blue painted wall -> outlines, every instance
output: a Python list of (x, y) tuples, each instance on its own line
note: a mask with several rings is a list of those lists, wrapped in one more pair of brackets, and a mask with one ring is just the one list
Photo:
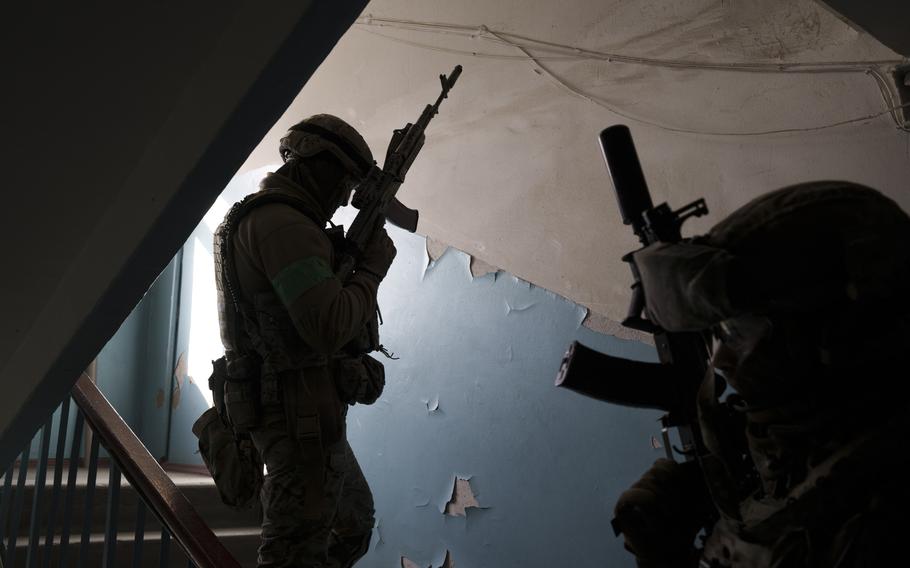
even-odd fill
[[(469, 272), (469, 256), (451, 249), (427, 268), (424, 238), (395, 230), (394, 235), (399, 254), (389, 279), (381, 286), (380, 301), (386, 321), (381, 339), (401, 360), (385, 362), (389, 381), (383, 396), (374, 406), (353, 408), (349, 416), (349, 438), (374, 491), (379, 524), (369, 554), (360, 566), (371, 568), (399, 566), (403, 555), (420, 566), (441, 566), (447, 550), (459, 567), (634, 566), (608, 525), (615, 499), (659, 454), (650, 447), (650, 436), (657, 433), (656, 413), (612, 407), (552, 386), (565, 348), (574, 339), (611, 354), (643, 360), (656, 360), (652, 347), (601, 335), (582, 327), (584, 308), (502, 272), (474, 279)], [(468, 509), (466, 518), (443, 515), (456, 477), (468, 478), (481, 509)]]
[(179, 256), (165, 269), (97, 357), (96, 381), (100, 389), (156, 458), (166, 457), (170, 399), (174, 370), (174, 335), (178, 297), (175, 293), (179, 280)]

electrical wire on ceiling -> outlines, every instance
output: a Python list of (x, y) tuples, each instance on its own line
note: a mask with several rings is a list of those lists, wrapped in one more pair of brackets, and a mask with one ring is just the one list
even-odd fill
[[(819, 131), (846, 125), (866, 122), (888, 114), (898, 129), (909, 132), (901, 117), (901, 110), (910, 107), (910, 103), (897, 105), (895, 96), (880, 69), (907, 63), (901, 59), (853, 61), (786, 62), (774, 63), (746, 62), (715, 62), (681, 59), (638, 57), (620, 53), (592, 50), (492, 29), (485, 26), (473, 26), (366, 16), (358, 19), (356, 23), (365, 31), (388, 40), (419, 48), (474, 57), (529, 62), (535, 71), (546, 76), (560, 88), (571, 94), (625, 118), (671, 132), (717, 136), (756, 136)], [(871, 76), (875, 81), (886, 107), (883, 111), (812, 127), (785, 128), (756, 131), (715, 131), (683, 128), (629, 114), (573, 85), (546, 66), (545, 61), (573, 61), (590, 60), (684, 70), (701, 70), (722, 72), (787, 74), (862, 73)], [(479, 39), (518, 51), (516, 55), (450, 48), (406, 39), (366, 29), (370, 27), (395, 29)]]

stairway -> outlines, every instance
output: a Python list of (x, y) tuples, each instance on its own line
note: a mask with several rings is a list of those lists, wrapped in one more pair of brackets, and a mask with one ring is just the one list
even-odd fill
[[(238, 512), (227, 507), (221, 501), (212, 479), (207, 475), (169, 471), (168, 475), (186, 496), (221, 541), (243, 567), (255, 568), (260, 529), (258, 512), (254, 510)], [(179, 545), (172, 539), (165, 537), (168, 542), (164, 551), (166, 562), (162, 562), (162, 544), (161, 525), (150, 510), (145, 506), (144, 538), (139, 551), (139, 563), (132, 564), (136, 553), (135, 538), (139, 500), (136, 491), (123, 479), (120, 487), (116, 517), (117, 544), (115, 549), (116, 561), (110, 565), (151, 567), (191, 566)], [(91, 510), (89, 516), (89, 545), (85, 553), (80, 550), (83, 528), (86, 524), (87, 468), (80, 468), (72, 498), (72, 513), (69, 524), (70, 534), (67, 550), (67, 566), (74, 568), (81, 553), (87, 555), (85, 567), (101, 566), (104, 552), (104, 539), (106, 530), (109, 489), (109, 468), (100, 464), (97, 474), (95, 490), (91, 498)], [(14, 566), (18, 568), (27, 566), (28, 539), (35, 488), (35, 467), (30, 467), (26, 481), (22, 514), (19, 520)], [(44, 489), (40, 514), (38, 561), (33, 564), (42, 567), (47, 529), (46, 523), (52, 490), (49, 483)], [(60, 566), (61, 519), (63, 514), (64, 498), (61, 490), (56, 513), (51, 566)], [(52, 465), (47, 474), (48, 481), (53, 479), (54, 473)], [(61, 489), (66, 490), (66, 468)]]

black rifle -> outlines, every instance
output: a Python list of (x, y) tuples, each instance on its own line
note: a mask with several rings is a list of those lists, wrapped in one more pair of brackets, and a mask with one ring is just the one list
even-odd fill
[[(621, 359), (597, 352), (577, 342), (571, 344), (563, 360), (555, 384), (604, 401), (628, 406), (654, 408), (666, 412), (662, 419), (664, 444), (668, 458), (673, 459), (673, 448), (669, 436), (669, 429), (676, 426), (682, 446), (676, 450), (690, 460), (704, 453), (697, 417), (696, 396), (708, 367), (708, 348), (705, 335), (695, 332), (669, 333), (644, 317), (645, 299), (633, 253), (628, 253), (622, 259), (630, 265), (634, 280), (632, 301), (627, 315), (622, 324), (626, 327), (653, 334), (661, 363), (646, 363)], [(681, 240), (680, 227), (690, 217), (704, 215), (709, 211), (702, 198), (674, 212), (667, 204), (653, 205), (629, 130), (625, 125), (617, 125), (602, 130), (599, 138), (604, 158), (612, 179), (623, 223), (630, 226), (645, 247), (657, 242), (673, 243)]]
[[(726, 385), (724, 379), (709, 372), (710, 334), (706, 332), (667, 332), (644, 316), (646, 304), (639, 271), (632, 252), (622, 258), (630, 267), (634, 278), (632, 302), (622, 325), (653, 334), (660, 363), (646, 363), (614, 357), (593, 350), (577, 342), (571, 344), (561, 364), (556, 384), (600, 400), (627, 406), (652, 408), (665, 411), (661, 419), (664, 446), (669, 459), (674, 459), (674, 449), (700, 470), (707, 490), (706, 502), (692, 511), (705, 531), (703, 537), (710, 535), (721, 512), (731, 518), (739, 518), (739, 500), (754, 492), (758, 485), (758, 476), (748, 450), (740, 396), (733, 393), (722, 403), (718, 399)], [(618, 125), (603, 130), (600, 135), (600, 144), (614, 187), (624, 224), (630, 225), (644, 247), (658, 242), (669, 243), (682, 241), (680, 228), (687, 219), (709, 212), (702, 198), (674, 212), (667, 204), (653, 205), (629, 130), (626, 126)], [(707, 448), (699, 424), (698, 407), (703, 403), (710, 414), (708, 418), (715, 427), (712, 432), (712, 449)], [(669, 430), (674, 427), (678, 430), (681, 446), (677, 449), (670, 441)], [(614, 532), (619, 536), (622, 527), (613, 522)], [(706, 386), (711, 387), (711, 392), (699, 391)], [(706, 404), (708, 394), (712, 400)]]
[(449, 76), (440, 75), (442, 91), (434, 104), (428, 104), (416, 122), (406, 124), (403, 128), (395, 130), (388, 147), (384, 163), (381, 169), (375, 163), (365, 178), (356, 189), (351, 203), (359, 211), (346, 234), (347, 250), (340, 260), (336, 274), (343, 282), (351, 274), (360, 255), (379, 229), (387, 219), (394, 224), (411, 232), (417, 229), (418, 212), (403, 205), (396, 197), (397, 191), (404, 181), (406, 173), (422, 148), (425, 140), (424, 131), (462, 72), (462, 67), (458, 64)]

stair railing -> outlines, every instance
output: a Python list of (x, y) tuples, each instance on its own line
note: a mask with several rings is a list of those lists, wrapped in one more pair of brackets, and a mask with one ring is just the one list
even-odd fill
[[(49, 502), (45, 502), (54, 415), (50, 417), (40, 432), (39, 454), (34, 473), (31, 513), (27, 538), (20, 536), (33, 439), (29, 441), (17, 460), (6, 469), (0, 497), (0, 567), (13, 568), (21, 565), (33, 568), (55, 566), (66, 568), (74, 561), (76, 568), (88, 567), (91, 557), (91, 532), (100, 448), (104, 447), (110, 456), (105, 528), (101, 565), (106, 568), (125, 565), (117, 562), (118, 526), (121, 477), (125, 477), (139, 496), (132, 545), (132, 566), (142, 566), (147, 509), (151, 510), (162, 525), (159, 556), (161, 568), (171, 566), (170, 539), (174, 539), (184, 551), (189, 568), (241, 568), (238, 563), (88, 376), (84, 372), (73, 388), (72, 399), (77, 407), (68, 457), (66, 452), (71, 406), (69, 397), (61, 403)], [(83, 474), (86, 482), (81, 525), (81, 539), (77, 554), (70, 543), (77, 483)], [(82, 448), (87, 426), (91, 433), (83, 460)], [(25, 562), (16, 562), (17, 554), (25, 553)], [(62, 480), (65, 467), (67, 474), (65, 487)], [(59, 524), (60, 535), (54, 535)], [(44, 536), (43, 553), (40, 540)]]

